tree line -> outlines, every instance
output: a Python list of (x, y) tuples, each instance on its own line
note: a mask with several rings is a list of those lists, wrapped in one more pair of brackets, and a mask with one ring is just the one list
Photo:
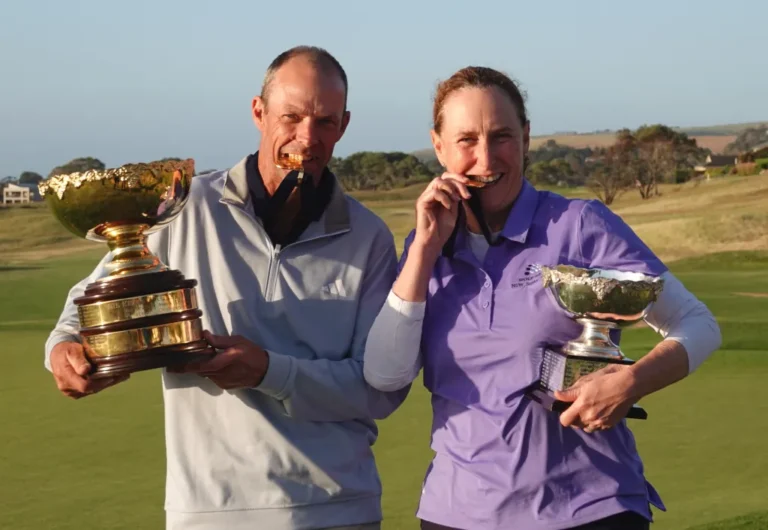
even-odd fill
[[(610, 146), (598, 148), (575, 148), (559, 144), (551, 139), (540, 147), (529, 152), (526, 176), (533, 184), (554, 187), (586, 186), (604, 203), (610, 204), (620, 195), (629, 190), (636, 190), (644, 200), (656, 195), (660, 184), (685, 182), (695, 176), (694, 167), (703, 163), (711, 152), (698, 146), (695, 140), (683, 133), (661, 124), (641, 126), (635, 130), (623, 129), (617, 132), (614, 143)], [(362, 151), (343, 157), (333, 157), (328, 167), (337, 177), (347, 191), (390, 189), (427, 182), (443, 171), (433, 154), (422, 152), (418, 155), (401, 152)], [(744, 130), (726, 150), (734, 152), (743, 152), (768, 140), (768, 127), (763, 126)], [(74, 159), (51, 170), (47, 178), (57, 175), (105, 168), (105, 164), (93, 156)], [(27, 170), (16, 179), (9, 177), (0, 182), (17, 181), (21, 184), (38, 184), (45, 177)], [(182, 160), (172, 156), (162, 160)], [(197, 173), (204, 174), (215, 170), (210, 169)]]
[[(367, 151), (355, 153), (347, 157), (334, 157), (329, 163), (329, 168), (337, 177), (344, 188), (350, 191), (384, 189), (396, 188), (428, 181), (441, 171), (436, 161), (423, 162), (413, 155), (401, 152), (373, 152)], [(22, 184), (35, 184), (57, 175), (105, 169), (105, 164), (96, 157), (80, 157), (53, 168), (46, 177), (31, 171), (25, 171), (18, 178), (7, 177), (0, 182), (4, 183), (11, 182)], [(176, 157), (166, 157), (161, 161), (181, 161)], [(216, 170), (208, 169), (203, 171), (196, 171), (197, 175), (209, 173)]]

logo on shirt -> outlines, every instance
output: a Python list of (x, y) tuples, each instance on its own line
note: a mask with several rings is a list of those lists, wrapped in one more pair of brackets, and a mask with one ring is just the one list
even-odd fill
[(512, 283), (511, 287), (516, 288), (526, 287), (532, 285), (541, 281), (542, 274), (540, 266), (535, 264), (530, 264), (525, 268), (522, 276)]

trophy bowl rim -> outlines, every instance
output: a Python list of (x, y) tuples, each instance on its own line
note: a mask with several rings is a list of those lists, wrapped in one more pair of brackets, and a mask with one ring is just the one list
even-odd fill
[[(136, 225), (144, 235), (148, 235), (161, 229), (177, 217), (188, 201), (195, 169), (194, 159), (188, 158), (124, 164), (118, 167), (92, 170), (55, 175), (38, 185), (42, 197), (60, 223), (77, 237), (96, 242), (108, 242), (110, 237), (101, 233), (108, 227)], [(151, 198), (159, 210), (143, 210), (136, 201), (133, 207), (125, 208), (126, 200), (133, 203), (133, 197)], [(151, 175), (153, 181), (164, 183), (162, 187), (149, 191), (142, 191), (141, 180)], [(94, 208), (102, 210), (98, 215), (80, 215), (72, 212), (93, 212)], [(96, 189), (100, 183), (106, 184), (104, 190)], [(110, 209), (110, 204), (116, 205), (120, 202), (118, 209)]]
[[(660, 284), (664, 284), (664, 279), (659, 275), (652, 275), (640, 272), (627, 270), (596, 267), (580, 267), (561, 264), (562, 265), (550, 266), (541, 265), (537, 267), (546, 275), (546, 270), (555, 271), (559, 274), (566, 274), (570, 272), (575, 278), (575, 275), (570, 271), (579, 271), (583, 273), (579, 278), (585, 278), (588, 280), (596, 279), (601, 280), (613, 280), (621, 282)], [(552, 283), (565, 283), (557, 281)], [(568, 269), (565, 272), (561, 269)]]
[(159, 160), (148, 162), (135, 162), (127, 163), (117, 167), (101, 169), (93, 169), (82, 172), (74, 172), (52, 176), (37, 185), (42, 199), (51, 191), (58, 196), (59, 200), (63, 200), (64, 192), (72, 187), (79, 188), (83, 183), (128, 176), (133, 172), (151, 170), (163, 170), (170, 171), (181, 170), (190, 177), (194, 174), (195, 163), (193, 158), (178, 160)]
[[(605, 320), (627, 325), (641, 320), (647, 313), (662, 291), (665, 281), (658, 275), (652, 275), (635, 271), (594, 267), (588, 268), (560, 264), (555, 266), (538, 266), (544, 278), (544, 286), (550, 290), (558, 305), (576, 318), (586, 318), (594, 320)], [(577, 286), (587, 288), (589, 293), (601, 302), (605, 302), (608, 296), (618, 287), (625, 289), (629, 288), (650, 299), (641, 310), (622, 312), (614, 309), (610, 311), (597, 311), (599, 304), (594, 304), (596, 310), (576, 310), (573, 305), (566, 302), (561, 293)], [(594, 314), (613, 314), (615, 318), (598, 318)]]

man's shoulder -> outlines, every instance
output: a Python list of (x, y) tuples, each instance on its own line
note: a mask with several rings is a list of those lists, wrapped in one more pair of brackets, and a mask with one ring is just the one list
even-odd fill
[(221, 197), (228, 170), (220, 170), (200, 175), (193, 176), (190, 191), (189, 202), (200, 204), (212, 201), (218, 201)]
[(372, 210), (347, 193), (343, 193), (348, 206), (351, 228), (357, 231), (366, 237), (372, 237), (378, 235), (383, 235), (391, 238), (392, 236), (390, 229), (382, 218)]

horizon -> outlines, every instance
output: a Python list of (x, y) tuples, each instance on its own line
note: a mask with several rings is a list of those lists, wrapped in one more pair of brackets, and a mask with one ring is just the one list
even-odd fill
[[(177, 0), (158, 5), (142, 0), (125, 7), (84, 0), (74, 6), (45, 0), (0, 6), (0, 68), (10, 80), (0, 101), (0, 178), (31, 170), (46, 176), (56, 166), (78, 157), (96, 157), (110, 167), (168, 157), (194, 158), (200, 169), (224, 169), (257, 149), (258, 134), (250, 118), (250, 99), (258, 92), (266, 65), (281, 51), (299, 43), (322, 46), (339, 59), (349, 76), (352, 122), (333, 155), (343, 157), (358, 151), (399, 151), (410, 153), (430, 148), (431, 99), (436, 82), (466, 64), (489, 65), (512, 75), (527, 93), (533, 135), (590, 134), (657, 123), (687, 129), (760, 122), (768, 116), (768, 74), (759, 69), (765, 37), (747, 30), (729, 38), (718, 37), (725, 27), (740, 28), (737, 14), (750, 13), (750, 20), (768, 19), (768, 5), (754, 1), (725, 5), (714, 1), (669, 5), (657, 0), (638, 6), (596, 3), (551, 7), (540, 5), (511, 6), (500, 1), (479, 3), (471, 10), (447, 10), (435, 1), (415, 4), (399, 0), (367, 13), (359, 4), (319, 12), (294, 5), (290, 29), (274, 23), (286, 17), (278, 6), (255, 6), (243, 0), (192, 8)], [(482, 39), (464, 37), (482, 28)]]

